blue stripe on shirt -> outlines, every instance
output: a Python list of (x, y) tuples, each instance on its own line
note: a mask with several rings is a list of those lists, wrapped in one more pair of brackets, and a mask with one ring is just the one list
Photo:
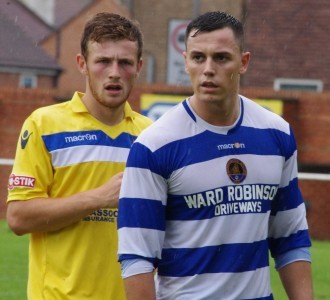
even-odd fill
[(87, 131), (83, 131), (65, 132), (56, 133), (42, 136), (42, 137), (47, 149), (49, 152), (61, 149), (78, 146), (87, 145), (99, 145), (116, 147), (125, 148), (130, 148), (136, 137), (127, 133), (122, 133), (114, 139), (110, 137), (104, 132), (100, 130), (91, 130)]
[[(288, 186), (281, 188), (278, 189), (277, 194), (272, 203), (272, 208), (271, 215), (276, 215), (276, 213), (280, 211), (284, 211), (296, 208), (302, 203), (303, 203), (303, 199), (300, 191), (298, 188), (298, 179), (296, 178), (292, 180), (291, 180)], [(287, 200), (290, 199), (290, 201)]]
[[(203, 132), (194, 136), (177, 140), (164, 145), (153, 151), (149, 149), (144, 145), (138, 142), (134, 143), (127, 164), (128, 167), (134, 167), (147, 169), (168, 179), (172, 172), (186, 166), (226, 156), (250, 154), (253, 155), (266, 155), (281, 156), (287, 158), (293, 154), (293, 152), (280, 147), (280, 143), (272, 136), (279, 136), (279, 139), (286, 139), (288, 144), (290, 137), (281, 131), (273, 129), (259, 129), (247, 127), (241, 127), (232, 135), (223, 135), (208, 131)], [(219, 150), (217, 146), (222, 144), (227, 145), (241, 145), (240, 148), (231, 147)], [(256, 137), (256, 139), (251, 139), (251, 136)]]
[[(198, 274), (210, 273), (233, 272), (233, 273), (250, 271), (265, 267), (269, 265), (268, 256), (268, 245), (267, 240), (243, 244), (227, 244), (216, 246), (211, 246), (200, 248), (163, 249), (162, 254), (162, 258), (157, 266), (159, 275), (176, 277), (191, 276)], [(177, 264), (179, 260), (181, 264)]]
[(300, 231), (287, 237), (283, 237), (275, 239), (276, 238), (269, 238), (269, 246), (271, 253), (272, 257), (278, 257), (278, 256), (295, 248), (307, 247), (311, 247), (311, 242), (309, 236), (308, 230), (300, 230)]
[[(160, 201), (140, 199), (138, 198), (121, 198), (119, 202), (119, 212), (117, 221), (118, 223), (118, 229), (122, 227), (143, 228), (153, 229), (165, 231), (165, 208)], [(135, 213), (133, 215), (138, 217), (133, 219), (133, 216), (129, 213), (132, 209)]]

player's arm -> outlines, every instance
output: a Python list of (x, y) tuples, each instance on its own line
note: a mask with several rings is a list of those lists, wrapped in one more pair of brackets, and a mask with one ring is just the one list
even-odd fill
[(116, 208), (118, 205), (119, 194), (123, 173), (119, 173), (114, 176), (106, 183), (98, 188), (76, 194), (68, 197), (58, 198), (37, 198), (29, 200), (17, 201), (13, 200), (8, 203), (7, 214), (7, 221), (10, 227), (17, 235), (21, 235), (32, 232), (42, 232), (53, 231), (61, 229), (76, 222), (98, 209), (105, 208)]
[(289, 300), (313, 300), (312, 276), (311, 273), (311, 263), (306, 261), (297, 261), (288, 264), (281, 268), (279, 270), (280, 277), (284, 288), (287, 294)]
[(312, 300), (313, 296), (310, 249), (311, 243), (308, 231), (308, 226), (306, 216), (306, 209), (298, 184), (297, 147), (291, 127), (290, 130), (290, 135), (287, 136), (287, 141), (281, 145), (284, 147), (282, 151), (285, 155), (285, 162), (283, 166), (282, 179), (276, 197), (273, 202), (269, 225), (270, 249), (275, 261), (275, 265), (279, 273), (284, 288), (290, 300)]
[(132, 276), (128, 277), (124, 279), (124, 283), (126, 294), (127, 300), (142, 300), (140, 299), (149, 300), (155, 300), (156, 298), (154, 280), (154, 275), (153, 271), (148, 273), (139, 274)]

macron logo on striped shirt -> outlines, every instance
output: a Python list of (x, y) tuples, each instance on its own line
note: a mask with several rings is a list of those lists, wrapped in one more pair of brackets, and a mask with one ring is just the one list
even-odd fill
[(236, 143), (226, 144), (222, 144), (217, 146), (218, 150), (233, 149), (245, 148), (245, 144), (244, 143), (234, 142)]

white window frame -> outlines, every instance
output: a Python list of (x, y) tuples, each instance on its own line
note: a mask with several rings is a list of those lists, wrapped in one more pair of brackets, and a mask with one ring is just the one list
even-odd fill
[[(315, 88), (314, 92), (323, 92), (323, 83), (321, 80), (307, 79), (302, 79), (284, 78), (278, 78), (274, 80), (274, 90), (277, 91), (284, 90), (288, 90), (286, 89), (281, 89), (282, 85), (290, 85), (297, 86), (297, 89), (293, 89), (296, 90), (300, 90), (299, 86), (303, 87), (306, 86), (316, 87)], [(301, 91), (313, 91), (311, 90), (307, 90), (302, 88)]]
[[(36, 88), (37, 86), (37, 76), (33, 74), (27, 73), (22, 73), (21, 75), (20, 73), (19, 86), (19, 87), (24, 88)], [(27, 87), (25, 84), (26, 79), (32, 80), (31, 81), (31, 86)]]

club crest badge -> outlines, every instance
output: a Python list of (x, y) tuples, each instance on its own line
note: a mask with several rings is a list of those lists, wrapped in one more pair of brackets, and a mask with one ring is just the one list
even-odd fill
[(244, 181), (247, 175), (247, 171), (246, 167), (244, 163), (238, 159), (231, 159), (227, 162), (226, 169), (227, 173), (230, 179), (233, 183), (238, 184)]

